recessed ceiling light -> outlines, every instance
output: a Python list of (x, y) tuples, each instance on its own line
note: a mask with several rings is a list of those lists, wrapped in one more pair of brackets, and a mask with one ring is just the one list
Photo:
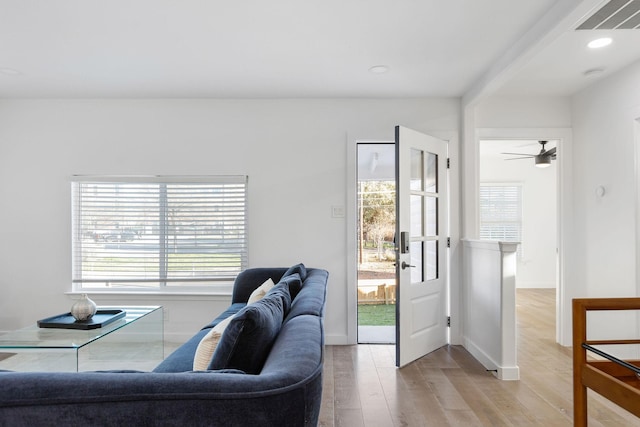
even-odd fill
[(8, 76), (17, 76), (22, 75), (22, 72), (18, 70), (10, 68), (0, 68), (0, 74), (2, 74)]
[(612, 43), (612, 39), (608, 37), (607, 37), (596, 39), (589, 42), (587, 46), (592, 49), (595, 49), (607, 46)]
[(586, 77), (596, 77), (604, 73), (605, 69), (603, 68), (592, 68), (594, 69), (589, 69), (583, 72), (583, 75)]
[(388, 66), (384, 65), (377, 65), (369, 68), (369, 72), (377, 74), (380, 74), (388, 72), (389, 68)]

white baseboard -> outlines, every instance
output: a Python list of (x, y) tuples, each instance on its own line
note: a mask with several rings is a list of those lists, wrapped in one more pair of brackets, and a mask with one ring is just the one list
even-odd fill
[(347, 345), (351, 344), (348, 339), (347, 335), (329, 334), (325, 334), (325, 345)]
[(464, 342), (464, 346), (470, 354), (480, 362), (488, 371), (492, 371), (496, 377), (502, 380), (519, 380), (519, 366), (501, 366), (489, 355), (469, 339), (465, 337)]
[(518, 380), (520, 379), (519, 374), (519, 368), (520, 367), (517, 366), (513, 367), (504, 367), (498, 368), (497, 373), (497, 375), (498, 379), (503, 380)]

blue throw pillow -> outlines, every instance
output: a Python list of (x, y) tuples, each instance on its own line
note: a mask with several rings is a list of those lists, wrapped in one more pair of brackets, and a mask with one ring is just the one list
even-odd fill
[(260, 300), (247, 306), (239, 312), (229, 324), (222, 335), (207, 370), (232, 369), (238, 369), (250, 374), (259, 374), (275, 340), (280, 330), (285, 313), (282, 295), (275, 293), (271, 296), (266, 295)]
[(290, 275), (295, 273), (299, 274), (300, 279), (303, 283), (306, 279), (307, 275), (307, 271), (305, 266), (301, 263), (298, 264), (291, 267), (284, 273), (282, 277), (290, 276)]
[(296, 273), (283, 277), (277, 285), (285, 285), (288, 287), (291, 298), (291, 300), (295, 299), (302, 287), (302, 281), (300, 275), (297, 273)]
[(264, 298), (281, 298), (283, 305), (283, 313), (285, 317), (289, 313), (291, 306), (292, 302), (292, 298), (290, 292), (289, 284), (280, 282), (272, 288), (266, 293)]

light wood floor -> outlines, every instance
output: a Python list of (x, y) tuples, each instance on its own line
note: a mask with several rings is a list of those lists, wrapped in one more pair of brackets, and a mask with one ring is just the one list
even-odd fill
[[(520, 381), (500, 381), (487, 371), (461, 346), (446, 346), (401, 369), (394, 368), (395, 352), (393, 345), (326, 346), (323, 399), (319, 426), (539, 426), (569, 426), (573, 425), (571, 349), (555, 344), (555, 290), (522, 289), (517, 291), (518, 339), (518, 361), (521, 377)], [(640, 426), (640, 420), (590, 391), (589, 398), (589, 426)]]

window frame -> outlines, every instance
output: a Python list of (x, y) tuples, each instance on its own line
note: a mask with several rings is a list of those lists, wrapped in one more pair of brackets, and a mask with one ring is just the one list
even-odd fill
[[(129, 175), (73, 175), (71, 179), (72, 204), (71, 208), (72, 234), (71, 238), (72, 278), (72, 292), (86, 292), (112, 294), (124, 293), (191, 294), (202, 293), (230, 294), (235, 276), (248, 267), (248, 175), (155, 175), (151, 176)], [(159, 228), (162, 221), (160, 214), (163, 210), (162, 194), (161, 187), (176, 186), (220, 185), (223, 189), (228, 183), (241, 189), (241, 219), (237, 234), (241, 236), (239, 242), (234, 243), (235, 255), (239, 256), (240, 264), (227, 274), (222, 270), (216, 270), (216, 275), (205, 278), (180, 278), (162, 277), (161, 268), (168, 258), (161, 259), (161, 254), (168, 253), (169, 235), (166, 231), (163, 240), (158, 239), (156, 251), (152, 253), (158, 256), (158, 269), (157, 276), (152, 278), (128, 278), (120, 280), (116, 276), (99, 278), (86, 278), (82, 259), (83, 235), (88, 229), (81, 224), (82, 209), (80, 203), (80, 186), (93, 183), (100, 185), (120, 184), (127, 185), (158, 186), (158, 196), (157, 211)], [(207, 212), (214, 213), (213, 207)], [(192, 243), (197, 246), (197, 242)]]

